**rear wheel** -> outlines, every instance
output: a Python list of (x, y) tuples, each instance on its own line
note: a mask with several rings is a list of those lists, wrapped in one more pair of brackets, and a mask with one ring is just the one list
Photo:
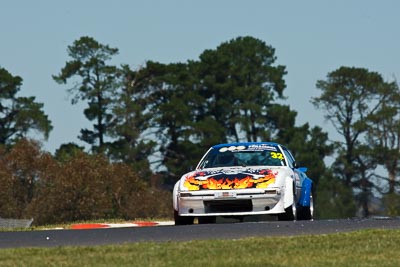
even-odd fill
[(310, 206), (299, 206), (298, 208), (297, 219), (300, 220), (313, 220), (313, 212), (314, 210), (313, 197), (311, 192), (310, 199)]
[(194, 223), (194, 217), (188, 216), (180, 216), (178, 213), (178, 211), (174, 210), (174, 217), (175, 225), (190, 225)]

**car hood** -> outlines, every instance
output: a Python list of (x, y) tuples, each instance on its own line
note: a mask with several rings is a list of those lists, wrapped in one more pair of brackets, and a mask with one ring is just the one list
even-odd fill
[(266, 188), (273, 184), (279, 186), (283, 181), (282, 177), (286, 177), (290, 169), (286, 167), (231, 167), (227, 168), (212, 168), (193, 171), (183, 175), (180, 181), (180, 191), (215, 190), (246, 189), (251, 188)]

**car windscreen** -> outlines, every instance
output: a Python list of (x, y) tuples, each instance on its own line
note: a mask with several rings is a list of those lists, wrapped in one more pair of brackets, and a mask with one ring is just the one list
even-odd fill
[(199, 166), (200, 169), (207, 168), (221, 167), (240, 166), (286, 166), (284, 155), (277, 146), (252, 146), (238, 146), (236, 147), (232, 146), (229, 147), (224, 147), (212, 148), (200, 163)]

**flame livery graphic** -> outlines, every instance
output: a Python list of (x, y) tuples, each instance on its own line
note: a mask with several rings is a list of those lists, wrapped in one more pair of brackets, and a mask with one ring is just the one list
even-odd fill
[(231, 189), (259, 188), (267, 188), (271, 184), (275, 183), (275, 178), (277, 173), (273, 173), (271, 170), (265, 169), (260, 170), (248, 170), (245, 172), (236, 173), (232, 173), (221, 171), (215, 172), (196, 172), (193, 174), (187, 176), (185, 180), (184, 185), (188, 190), (193, 191), (204, 189), (212, 190)]

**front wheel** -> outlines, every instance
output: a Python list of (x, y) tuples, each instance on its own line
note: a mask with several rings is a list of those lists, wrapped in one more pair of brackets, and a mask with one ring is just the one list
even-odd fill
[(178, 212), (179, 211), (174, 210), (174, 217), (175, 225), (190, 225), (194, 223), (194, 217), (188, 216), (180, 216)]
[(284, 213), (278, 214), (278, 220), (281, 221), (293, 221), (297, 219), (297, 210), (296, 203), (295, 188), (295, 184), (293, 184), (293, 201), (292, 205), (286, 208)]
[(278, 214), (278, 220), (281, 221), (292, 221), (296, 219), (296, 207), (293, 205), (285, 209), (285, 213)]
[(216, 216), (199, 216), (198, 219), (198, 223), (201, 224), (211, 224), (216, 223)]

